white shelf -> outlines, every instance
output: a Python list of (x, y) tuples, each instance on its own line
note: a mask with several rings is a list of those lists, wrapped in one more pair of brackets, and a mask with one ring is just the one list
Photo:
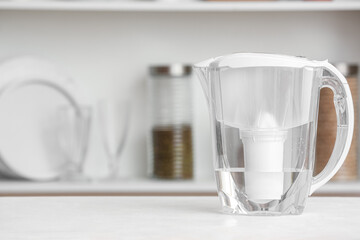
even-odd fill
[(145, 180), (122, 180), (118, 182), (42, 182), (37, 182), (15, 181), (2, 180), (0, 183), (0, 194), (58, 194), (62, 193), (71, 194), (82, 194), (86, 193), (93, 194), (135, 194), (139, 193), (143, 194), (160, 193), (216, 193), (216, 186), (214, 182), (208, 181), (171, 181), (149, 180), (143, 179)]
[(27, 1), (16, 1), (2, 0), (0, 3), (0, 10), (43, 10), (66, 11), (122, 11), (145, 12), (240, 12), (273, 11), (360, 11), (360, 1), (346, 2), (342, 1), (336, 2), (304, 2), (300, 1), (256, 2), (208, 2), (196, 1), (178, 2), (180, 3), (145, 1), (124, 1), (120, 0), (98, 1)]
[[(92, 195), (100, 194), (103, 195), (112, 195), (116, 194), (123, 195), (131, 195), (136, 194), (140, 195), (163, 194), (190, 194), (188, 195), (195, 194), (216, 195), (216, 186), (215, 182), (209, 181), (166, 181), (148, 180), (144, 179), (142, 180), (123, 180), (119, 182), (96, 182), (92, 183), (80, 182), (38, 182), (12, 181), (4, 180), (0, 181), (0, 195), (14, 195), (19, 194), (23, 195), (32, 194), (45, 194)], [(339, 182), (337, 183), (329, 183), (319, 189), (316, 193), (318, 195), (343, 195), (360, 196), (360, 182), (343, 183)]]

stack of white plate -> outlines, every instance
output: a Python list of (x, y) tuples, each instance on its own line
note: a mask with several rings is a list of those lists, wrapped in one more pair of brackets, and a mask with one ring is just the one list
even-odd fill
[(46, 61), (30, 57), (23, 57), (19, 58), (11, 59), (0, 64), (0, 172), (2, 175), (33, 180), (49, 180), (58, 178), (61, 173), (61, 167), (62, 163), (57, 147), (57, 141), (55, 132), (54, 114), (58, 106), (63, 105), (69, 105), (76, 107), (79, 100), (75, 93), (75, 87), (72, 81), (52, 64)]

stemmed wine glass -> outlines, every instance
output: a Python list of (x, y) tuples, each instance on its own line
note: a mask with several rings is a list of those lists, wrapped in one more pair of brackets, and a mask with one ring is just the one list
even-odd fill
[(113, 180), (118, 178), (119, 166), (119, 157), (124, 147), (126, 137), (128, 130), (129, 115), (130, 111), (129, 101), (125, 100), (120, 102), (111, 101), (107, 100), (100, 100), (97, 105), (99, 124), (99, 128), (101, 132), (104, 147), (106, 152), (108, 156), (108, 161), (107, 163), (109, 171), (109, 176), (105, 179)]
[(58, 108), (57, 120), (59, 125), (58, 128), (58, 137), (61, 149), (63, 153), (65, 162), (63, 166), (61, 180), (87, 180), (87, 177), (84, 175), (83, 170), (84, 163), (86, 156), (88, 147), (89, 133), (91, 122), (91, 108), (87, 106), (79, 106), (76, 108), (72, 106), (62, 106)]

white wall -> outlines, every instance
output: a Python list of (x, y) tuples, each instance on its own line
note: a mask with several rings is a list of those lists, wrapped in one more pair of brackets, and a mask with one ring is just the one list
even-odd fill
[[(0, 11), (0, 59), (21, 55), (35, 55), (47, 58), (55, 62), (73, 76), (78, 83), (93, 99), (106, 96), (116, 99), (129, 91), (133, 92), (133, 107), (129, 137), (122, 159), (123, 164), (121, 175), (125, 177), (140, 177), (146, 175), (146, 144), (145, 140), (146, 126), (146, 73), (148, 64), (176, 62), (195, 62), (214, 56), (234, 52), (268, 52), (306, 56), (313, 59), (328, 59), (332, 61), (343, 61), (360, 62), (360, 12), (305, 12), (213, 13), (153, 13), (93, 12)], [(212, 177), (211, 148), (209, 137), (207, 111), (204, 98), (196, 81), (195, 103), (196, 113), (196, 171), (198, 177), (203, 179)], [(98, 137), (94, 135), (88, 167), (88, 172), (97, 172), (104, 157)]]

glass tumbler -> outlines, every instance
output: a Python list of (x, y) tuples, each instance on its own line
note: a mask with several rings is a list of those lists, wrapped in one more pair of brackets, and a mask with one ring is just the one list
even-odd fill
[(85, 162), (88, 147), (89, 133), (91, 121), (91, 116), (92, 112), (90, 107), (86, 106), (81, 106), (77, 108), (70, 106), (61, 106), (58, 110), (58, 135), (59, 143), (61, 150), (63, 154), (64, 162), (62, 172), (61, 180), (69, 181), (76, 180), (89, 180), (84, 174), (83, 172), (84, 160)]

